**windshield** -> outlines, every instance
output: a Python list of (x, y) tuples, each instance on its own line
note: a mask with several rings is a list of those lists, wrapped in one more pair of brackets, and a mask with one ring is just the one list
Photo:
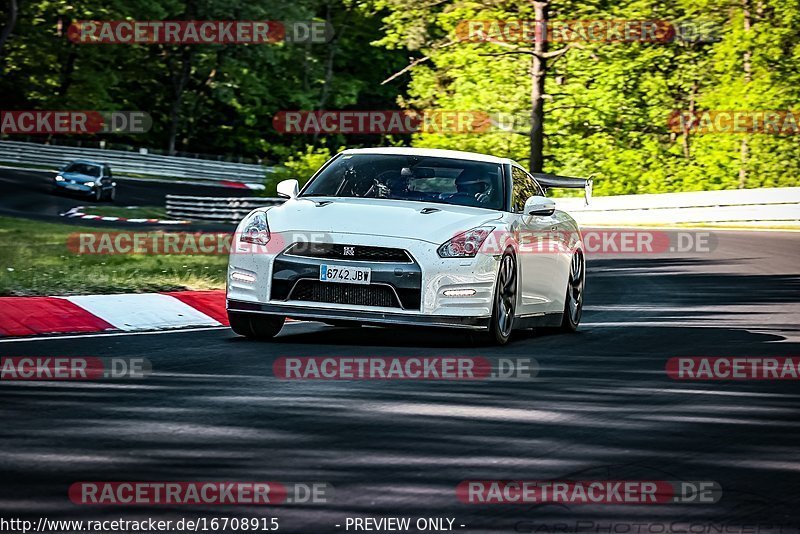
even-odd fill
[(377, 198), (431, 202), (502, 210), (504, 194), (502, 169), (499, 164), (447, 158), (411, 155), (361, 154), (345, 154), (338, 157), (311, 182), (301, 196), (315, 196)]
[(82, 174), (94, 177), (100, 177), (100, 167), (88, 164), (78, 163), (72, 163), (62, 172), (69, 173), (75, 173)]

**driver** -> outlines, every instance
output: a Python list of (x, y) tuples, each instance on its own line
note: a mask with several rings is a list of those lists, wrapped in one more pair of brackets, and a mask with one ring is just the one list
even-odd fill
[(463, 202), (467, 205), (478, 206), (485, 203), (489, 200), (488, 192), (490, 188), (490, 183), (483, 177), (478, 169), (472, 169), (468, 168), (463, 171), (455, 180), (456, 193), (449, 196), (448, 199)]
[(409, 177), (401, 172), (394, 171), (385, 179), (385, 185), (388, 190), (388, 197), (393, 198), (400, 199), (408, 197), (409, 189)]

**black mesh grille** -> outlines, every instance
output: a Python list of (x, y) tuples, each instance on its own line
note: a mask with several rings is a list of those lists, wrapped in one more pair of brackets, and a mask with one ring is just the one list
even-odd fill
[(366, 285), (333, 283), (310, 280), (299, 280), (288, 299), (292, 300), (368, 306), (400, 307), (400, 304), (391, 288), (383, 285)]
[(366, 261), (383, 262), (410, 263), (411, 259), (406, 250), (393, 248), (358, 245), (332, 244), (321, 243), (294, 243), (285, 253), (289, 255), (302, 256), (325, 259), (332, 259)]

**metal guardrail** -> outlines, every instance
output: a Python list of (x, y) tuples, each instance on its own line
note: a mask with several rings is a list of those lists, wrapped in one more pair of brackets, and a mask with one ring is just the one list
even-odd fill
[[(580, 225), (617, 225), (621, 226), (685, 224), (731, 224), (800, 226), (800, 187), (794, 188), (785, 188), (654, 194), (596, 197), (586, 206), (583, 198), (555, 198), (556, 206), (572, 215)], [(223, 222), (238, 222), (254, 208), (282, 204), (285, 199), (252, 197), (244, 198), (217, 198), (167, 195), (167, 212), (172, 217)]]
[(246, 215), (255, 208), (282, 204), (285, 199), (252, 197), (240, 198), (236, 197), (224, 198), (171, 195), (166, 195), (166, 212), (172, 218), (219, 222), (224, 223), (237, 223)]
[(588, 206), (584, 205), (583, 199), (573, 198), (555, 198), (557, 208), (568, 212), (582, 225), (624, 226), (629, 225), (661, 225), (670, 224), (689, 225), (693, 224), (770, 226), (800, 226), (800, 187), (785, 187), (694, 192), (593, 197)]
[(189, 180), (230, 181), (249, 183), (263, 183), (267, 173), (274, 172), (274, 168), (253, 164), (235, 163), (182, 157), (88, 148), (48, 145), (15, 141), (0, 141), (0, 162), (28, 165), (40, 165), (50, 166), (55, 169), (74, 159), (84, 159), (108, 163), (115, 175), (137, 175), (149, 177), (161, 177), (180, 178)]

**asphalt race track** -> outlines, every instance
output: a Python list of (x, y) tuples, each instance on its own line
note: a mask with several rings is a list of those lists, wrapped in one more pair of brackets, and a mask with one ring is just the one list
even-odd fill
[[(13, 168), (0, 168), (0, 215), (32, 218), (70, 224), (105, 226), (125, 226), (125, 223), (84, 220), (71, 220), (59, 215), (76, 206), (95, 204), (95, 200), (76, 195), (53, 194), (50, 187), (55, 172)], [(117, 185), (117, 197), (114, 204), (124, 206), (164, 206), (166, 194), (218, 197), (241, 197), (252, 196), (252, 191), (248, 189), (234, 189), (211, 185), (198, 185), (165, 181), (157, 181), (117, 177), (113, 178)], [(100, 205), (109, 205), (105, 201)]]
[[(153, 375), (144, 380), (92, 382), (7, 382), (0, 385), (0, 477), (0, 511), (6, 516), (91, 519), (272, 516), (279, 518), (281, 532), (344, 532), (347, 516), (455, 517), (454, 529), (466, 532), (738, 533), (797, 532), (800, 524), (800, 391), (798, 381), (675, 381), (665, 376), (665, 361), (673, 356), (800, 356), (800, 287), (798, 233), (718, 231), (713, 252), (590, 258), (584, 322), (576, 335), (542, 333), (520, 336), (507, 348), (471, 347), (462, 334), (436, 331), (332, 327), (310, 322), (289, 323), (273, 343), (248, 342), (225, 329), (129, 335), (101, 335), (0, 342), (2, 356), (145, 356), (153, 363)], [(66, 496), (69, 485), (77, 481), (322, 481), (336, 487), (332, 503), (273, 507), (114, 507), (73, 505)], [(471, 505), (458, 502), (454, 487), (466, 479), (564, 479), (717, 481), (723, 489), (717, 504), (609, 505)], [(273, 377), (272, 364), (280, 356), (417, 356), (450, 355), (536, 358), (541, 368), (534, 381), (281, 381)]]

